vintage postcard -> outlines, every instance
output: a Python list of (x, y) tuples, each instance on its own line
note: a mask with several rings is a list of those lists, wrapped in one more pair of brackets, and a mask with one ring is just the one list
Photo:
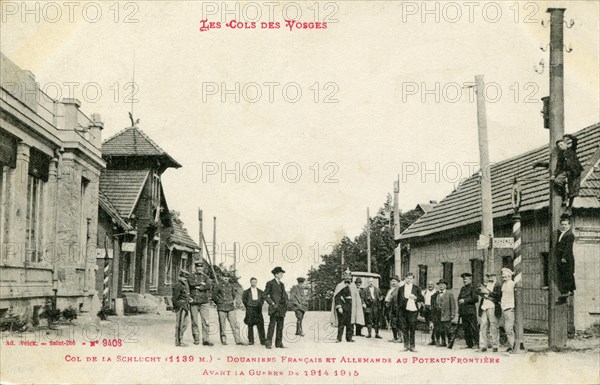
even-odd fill
[(117, 0), (75, 1), (0, 0), (0, 384), (600, 384), (600, 5), (599, 1), (216, 0)]

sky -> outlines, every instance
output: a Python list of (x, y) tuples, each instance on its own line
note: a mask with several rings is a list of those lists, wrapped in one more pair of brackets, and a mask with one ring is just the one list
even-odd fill
[[(373, 213), (382, 206), (400, 175), (400, 209), (409, 211), (422, 201), (441, 200), (478, 167), (477, 108), (470, 86), (476, 75), (484, 75), (490, 160), (496, 162), (548, 143), (548, 131), (543, 128), (540, 98), (548, 94), (548, 53), (541, 50), (549, 45), (548, 7), (566, 8), (565, 20), (574, 20), (573, 28), (565, 28), (565, 67), (565, 132), (574, 132), (600, 121), (599, 102), (600, 80), (599, 1), (542, 2), (410, 2), (361, 0), (309, 2), (112, 1), (94, 2), (1, 2), (0, 50), (22, 68), (32, 71), (43, 90), (53, 97), (77, 97), (85, 114), (100, 113), (104, 122), (104, 140), (130, 125), (128, 114), (132, 109), (140, 128), (184, 167), (165, 171), (162, 180), (169, 208), (179, 212), (192, 238), (198, 239), (197, 209), (203, 209), (205, 238), (212, 242), (212, 217), (217, 217), (217, 244), (226, 251), (218, 253), (217, 260), (232, 264), (233, 242), (238, 242), (238, 270), (245, 285), (252, 275), (264, 283), (275, 265), (284, 267), (290, 284), (320, 262), (318, 257), (344, 236), (356, 237), (366, 222), (367, 208)], [(320, 21), (320, 29), (288, 29), (285, 20), (297, 18), (302, 22)], [(233, 19), (247, 25), (256, 19), (256, 28), (238, 29), (225, 25)], [(200, 32), (201, 21), (220, 23), (220, 27)], [(540, 75), (533, 68), (543, 59), (546, 65)], [(267, 22), (279, 23), (279, 28), (260, 28)], [(135, 83), (135, 100), (131, 104), (131, 83)]]

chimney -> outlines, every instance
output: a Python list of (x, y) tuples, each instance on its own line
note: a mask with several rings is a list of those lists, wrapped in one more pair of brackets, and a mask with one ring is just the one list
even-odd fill
[(97, 113), (93, 113), (91, 116), (91, 121), (88, 127), (91, 135), (90, 142), (97, 148), (101, 148), (101, 132), (104, 127), (101, 117), (101, 115)]
[(435, 200), (430, 200), (429, 203), (435, 205), (439, 203)]
[(81, 103), (78, 99), (72, 98), (63, 98), (60, 103), (59, 110), (62, 110), (62, 114), (57, 112), (57, 128), (61, 130), (81, 130), (81, 127), (78, 126), (78, 116), (79, 110)]

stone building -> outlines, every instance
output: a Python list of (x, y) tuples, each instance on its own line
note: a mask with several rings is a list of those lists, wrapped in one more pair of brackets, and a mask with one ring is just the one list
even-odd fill
[[(548, 161), (548, 146), (543, 146), (520, 155), (491, 165), (494, 237), (512, 237), (512, 215), (511, 192), (514, 178), (518, 178), (523, 184), (521, 210), (522, 224), (523, 290), (525, 306), (524, 312), (525, 328), (531, 330), (546, 331), (548, 326), (548, 282), (549, 248), (549, 185), (547, 169), (533, 168), (534, 164)], [(454, 191), (404, 231), (399, 239), (409, 252), (401, 272), (412, 271), (423, 282), (445, 278), (449, 283), (448, 288), (453, 291), (456, 297), (462, 285), (460, 274), (467, 271), (473, 274), (475, 284), (481, 283), (483, 278), (483, 251), (476, 246), (481, 227), (481, 207), (479, 178), (477, 174), (467, 179)], [(600, 123), (583, 129), (575, 133), (579, 141), (577, 153), (583, 167), (580, 196), (575, 199), (572, 220), (572, 227), (575, 237), (574, 253), (575, 257), (575, 274), (577, 289), (570, 302), (569, 330), (584, 330), (600, 319), (600, 288), (598, 277), (600, 266)], [(509, 248), (495, 249), (495, 271), (499, 272), (502, 267), (513, 268), (513, 250)]]
[(101, 133), (103, 126), (99, 115), (93, 114), (89, 117), (80, 110), (80, 102), (75, 99), (54, 100), (40, 90), (33, 74), (20, 68), (5, 56), (0, 54), (0, 223), (0, 312), (5, 315), (9, 309), (30, 321), (37, 318), (43, 305), (56, 298), (59, 310), (71, 306), (82, 312), (92, 312), (92, 299), (95, 293), (94, 263), (96, 247), (98, 180), (105, 163), (101, 156)]

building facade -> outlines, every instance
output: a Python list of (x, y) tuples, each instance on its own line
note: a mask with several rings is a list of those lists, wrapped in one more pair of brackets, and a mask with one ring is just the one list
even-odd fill
[[(548, 327), (548, 288), (549, 242), (549, 183), (547, 170), (533, 168), (534, 163), (547, 161), (549, 149), (545, 146), (491, 166), (494, 237), (512, 237), (513, 212), (511, 194), (514, 178), (520, 180), (523, 185), (520, 213), (521, 219), (523, 270), (522, 280), (525, 305), (524, 314), (526, 330), (546, 331)], [(402, 233), (400, 239), (409, 251), (403, 261), (403, 273), (412, 270), (421, 282), (443, 278), (449, 282), (449, 288), (457, 295), (462, 285), (460, 274), (464, 272), (472, 272), (476, 286), (482, 282), (484, 270), (483, 251), (477, 248), (477, 240), (481, 230), (481, 206), (479, 177), (475, 175), (462, 183), (459, 187)], [(582, 176), (580, 196), (575, 199), (572, 220), (572, 228), (576, 238), (574, 248), (575, 262), (576, 294), (569, 301), (570, 310), (569, 331), (582, 330), (600, 320), (600, 287), (597, 277), (600, 270), (600, 123), (575, 133), (579, 140), (578, 155), (584, 169)], [(512, 248), (494, 249), (494, 271), (499, 272), (502, 267), (508, 267), (514, 270)]]
[(0, 309), (3, 315), (12, 307), (11, 311), (29, 321), (36, 318), (48, 302), (55, 300), (59, 310), (71, 306), (82, 312), (93, 312), (92, 302), (95, 292), (94, 262), (96, 251), (98, 180), (105, 163), (101, 155), (101, 134), (103, 126), (99, 115), (93, 114), (89, 117), (80, 110), (80, 102), (75, 99), (54, 100), (39, 90), (33, 74), (18, 67), (5, 56), (0, 53), (0, 77), (1, 83), (0, 106)]

